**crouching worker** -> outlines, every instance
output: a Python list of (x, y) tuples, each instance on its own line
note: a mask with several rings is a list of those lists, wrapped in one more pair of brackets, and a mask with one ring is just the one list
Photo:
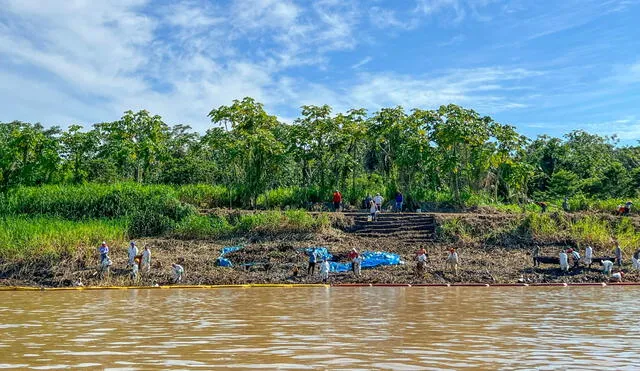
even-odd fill
[(184, 269), (181, 265), (177, 264), (173, 263), (175, 264), (172, 264), (173, 274), (174, 283), (180, 283), (184, 274)]
[(603, 269), (603, 274), (608, 275), (606, 276), (611, 276), (613, 266), (613, 262), (609, 260), (605, 260), (601, 262)]
[(561, 271), (566, 272), (569, 270), (568, 255), (565, 250), (561, 250), (561, 251), (559, 254), (559, 259), (560, 267)]
[(445, 264), (445, 271), (453, 271), (456, 276), (458, 275), (458, 269), (459, 259), (458, 254), (454, 248), (450, 248)]
[(328, 260), (323, 260), (320, 266), (320, 274), (323, 281), (325, 284), (328, 280), (329, 273), (330, 267), (330, 265)]
[(610, 282), (622, 282), (622, 281), (624, 277), (624, 272), (620, 271), (620, 272), (613, 273), (610, 278)]
[(571, 256), (573, 263), (573, 267), (578, 269), (580, 261), (581, 257), (578, 251), (570, 248), (568, 251), (568, 253), (572, 255)]

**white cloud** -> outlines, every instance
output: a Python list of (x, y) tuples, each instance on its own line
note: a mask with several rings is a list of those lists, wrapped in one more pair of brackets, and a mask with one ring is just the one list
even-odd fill
[(406, 16), (403, 20), (398, 18), (396, 11), (390, 9), (386, 9), (376, 6), (369, 9), (369, 20), (372, 25), (378, 28), (384, 29), (387, 28), (395, 28), (407, 30), (414, 29), (418, 24), (416, 18)]
[(368, 56), (351, 66), (352, 69), (358, 69), (363, 66), (367, 64), (372, 61), (372, 57)]

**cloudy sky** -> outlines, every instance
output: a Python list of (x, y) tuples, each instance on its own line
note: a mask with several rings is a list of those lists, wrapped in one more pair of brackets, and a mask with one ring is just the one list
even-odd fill
[(211, 109), (248, 95), (265, 104), (268, 111), (289, 122), (298, 115), (301, 104), (330, 104), (336, 112), (361, 107), (374, 111), (381, 107), (432, 108), (453, 102), (514, 125), (525, 135), (549, 134), (560, 135), (576, 128), (604, 134), (618, 134), (624, 143), (633, 143), (640, 138), (640, 0), (307, 0), (165, 1), (133, 0), (0, 0), (0, 121), (21, 120), (65, 127), (72, 123), (89, 124), (118, 119), (125, 110), (146, 109), (165, 118), (168, 124), (188, 124), (202, 132), (211, 125), (206, 116)]

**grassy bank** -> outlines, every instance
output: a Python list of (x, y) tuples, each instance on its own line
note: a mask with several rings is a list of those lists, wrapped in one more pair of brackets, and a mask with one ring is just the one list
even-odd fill
[[(95, 248), (104, 239), (114, 246), (126, 246), (128, 239), (144, 237), (131, 233), (132, 224), (139, 222), (130, 218), (75, 220), (68, 220), (52, 216), (11, 216), (0, 218), (0, 258), (8, 260), (14, 259), (47, 257), (56, 260), (87, 247)], [(257, 234), (306, 233), (317, 232), (331, 227), (331, 219), (326, 215), (313, 216), (308, 212), (297, 210), (271, 211), (253, 213), (233, 213), (205, 215), (192, 214), (173, 224), (159, 237), (164, 237), (189, 240), (194, 239), (207, 239), (227, 237), (243, 234)]]
[(626, 252), (631, 253), (640, 246), (640, 233), (638, 233), (638, 226), (634, 224), (634, 219), (626, 217), (622, 218), (602, 214), (580, 213), (571, 214), (563, 213), (547, 213), (543, 214), (530, 212), (523, 214), (499, 214), (492, 217), (471, 215), (461, 216), (452, 215), (440, 220), (438, 230), (439, 239), (443, 241), (488, 245), (513, 246), (541, 244), (566, 243), (581, 246), (589, 245), (600, 248), (612, 248), (615, 239)]
[[(90, 183), (82, 185), (49, 185), (38, 187), (19, 187), (5, 194), (0, 193), (0, 215), (20, 214), (25, 215), (48, 215), (71, 219), (126, 217), (146, 212), (158, 213), (175, 221), (189, 214), (193, 209), (242, 208), (239, 191), (222, 186), (204, 184), (179, 186), (157, 185), (144, 185), (136, 183), (100, 184)], [(331, 201), (331, 193), (324, 194), (316, 188), (290, 187), (268, 190), (257, 197), (256, 206), (260, 209), (292, 209), (306, 208), (310, 203)], [(540, 207), (532, 203), (521, 205), (500, 203), (483, 194), (477, 194), (467, 198), (465, 203), (467, 210), (482, 209), (508, 213), (539, 212)], [(619, 205), (629, 200), (640, 206), (640, 199), (590, 199), (580, 195), (569, 198), (568, 202), (571, 212), (583, 211), (613, 214)], [(443, 194), (430, 194), (416, 204), (425, 210), (454, 209), (454, 204), (450, 196)], [(562, 200), (547, 200), (550, 212), (562, 210)], [(638, 215), (638, 209), (633, 207), (630, 214)]]
[(102, 219), (83, 221), (73, 221), (50, 217), (9, 217), (0, 219), (0, 259), (5, 260), (39, 258), (47, 257), (56, 260), (86, 248), (98, 246), (101, 241), (106, 240), (115, 245), (126, 245), (128, 222), (124, 219)]

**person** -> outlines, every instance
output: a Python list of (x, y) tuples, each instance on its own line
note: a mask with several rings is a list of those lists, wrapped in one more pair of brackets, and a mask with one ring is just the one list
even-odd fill
[(181, 265), (174, 263), (172, 265), (173, 271), (173, 275), (174, 283), (180, 283), (184, 274), (184, 269)]
[(427, 253), (425, 248), (424, 247), (422, 248), (416, 252), (416, 274), (419, 275), (423, 274), (426, 269)]
[(537, 245), (535, 245), (532, 251), (532, 255), (533, 263), (534, 267), (539, 265), (539, 261), (538, 258), (540, 251), (540, 247)]
[(452, 270), (457, 277), (458, 271), (458, 265), (459, 261), (458, 254), (455, 249), (456, 248), (451, 248), (449, 251), (445, 264), (445, 271)]
[(541, 213), (545, 213), (547, 210), (548, 204), (546, 202), (542, 202), (542, 201), (540, 202), (535, 202), (535, 204), (539, 206), (541, 209)]
[(352, 262), (352, 270), (354, 274), (354, 275), (359, 276), (360, 272), (360, 255), (356, 249), (357, 248), (352, 248), (352, 249), (348, 254), (347, 256), (348, 260)]
[(588, 245), (586, 248), (585, 252), (584, 263), (589, 269), (591, 265), (593, 257), (593, 251), (592, 247)]
[(569, 267), (568, 260), (568, 256), (565, 250), (561, 250), (560, 254), (559, 255), (559, 259), (560, 267), (561, 271), (565, 272), (568, 271)]
[(312, 248), (309, 253), (308, 269), (307, 273), (308, 277), (309, 275), (313, 275), (315, 272), (315, 267), (318, 260), (318, 255), (315, 249)]
[(610, 278), (610, 281), (613, 282), (622, 282), (622, 281), (624, 277), (624, 272), (620, 271), (620, 272), (613, 273)]
[(619, 205), (618, 208), (618, 214), (624, 216), (629, 215), (630, 211), (631, 211), (631, 207), (633, 203), (631, 201), (627, 201), (624, 205)]
[(384, 200), (384, 198), (379, 194), (381, 193), (377, 193), (375, 197), (373, 199), (374, 202), (378, 211), (382, 211), (381, 207)]
[(104, 240), (99, 248), (100, 258), (100, 265), (103, 265), (104, 261), (108, 258), (109, 248), (106, 242)]
[(371, 217), (371, 221), (376, 221), (377, 219), (378, 208), (373, 200), (369, 202), (371, 203), (370, 204), (369, 209)]
[(321, 277), (324, 283), (326, 283), (328, 279), (330, 267), (329, 262), (327, 259), (323, 260), (320, 267), (320, 271)]
[(402, 212), (403, 200), (403, 196), (401, 192), (397, 192), (395, 199), (396, 205), (396, 211), (398, 212)]
[(145, 246), (142, 254), (142, 258), (141, 263), (142, 261), (142, 267), (143, 271), (149, 272), (150, 271), (151, 261), (151, 252), (147, 245)]
[(633, 254), (632, 256), (633, 268), (637, 270), (640, 270), (640, 248), (638, 248)]
[(134, 257), (134, 261), (131, 265), (131, 269), (130, 276), (133, 281), (137, 280), (139, 271), (139, 266), (135, 260), (135, 258)]
[(603, 269), (603, 273), (607, 275), (608, 276), (610, 276), (612, 271), (613, 266), (613, 262), (612, 262), (609, 260), (604, 260), (601, 262)]
[(621, 248), (618, 243), (617, 245), (616, 243), (616, 247), (614, 248), (615, 262), (618, 267), (621, 267), (623, 263), (623, 253)]
[(370, 194), (367, 194), (367, 195), (364, 200), (363, 207), (364, 209), (368, 209), (372, 200), (372, 198)]
[(568, 201), (568, 197), (565, 196), (563, 200), (562, 206), (564, 211), (567, 212), (569, 212), (570, 211)]
[(571, 257), (573, 261), (573, 265), (575, 269), (576, 268), (579, 267), (580, 255), (578, 251), (571, 248), (568, 251), (569, 254), (571, 254)]
[(334, 212), (340, 211), (340, 206), (342, 201), (342, 197), (341, 193), (337, 190), (335, 190), (333, 194), (333, 200)]
[(128, 250), (128, 264), (130, 265), (134, 264), (134, 260), (135, 258), (138, 254), (138, 249), (134, 241), (131, 241)]

